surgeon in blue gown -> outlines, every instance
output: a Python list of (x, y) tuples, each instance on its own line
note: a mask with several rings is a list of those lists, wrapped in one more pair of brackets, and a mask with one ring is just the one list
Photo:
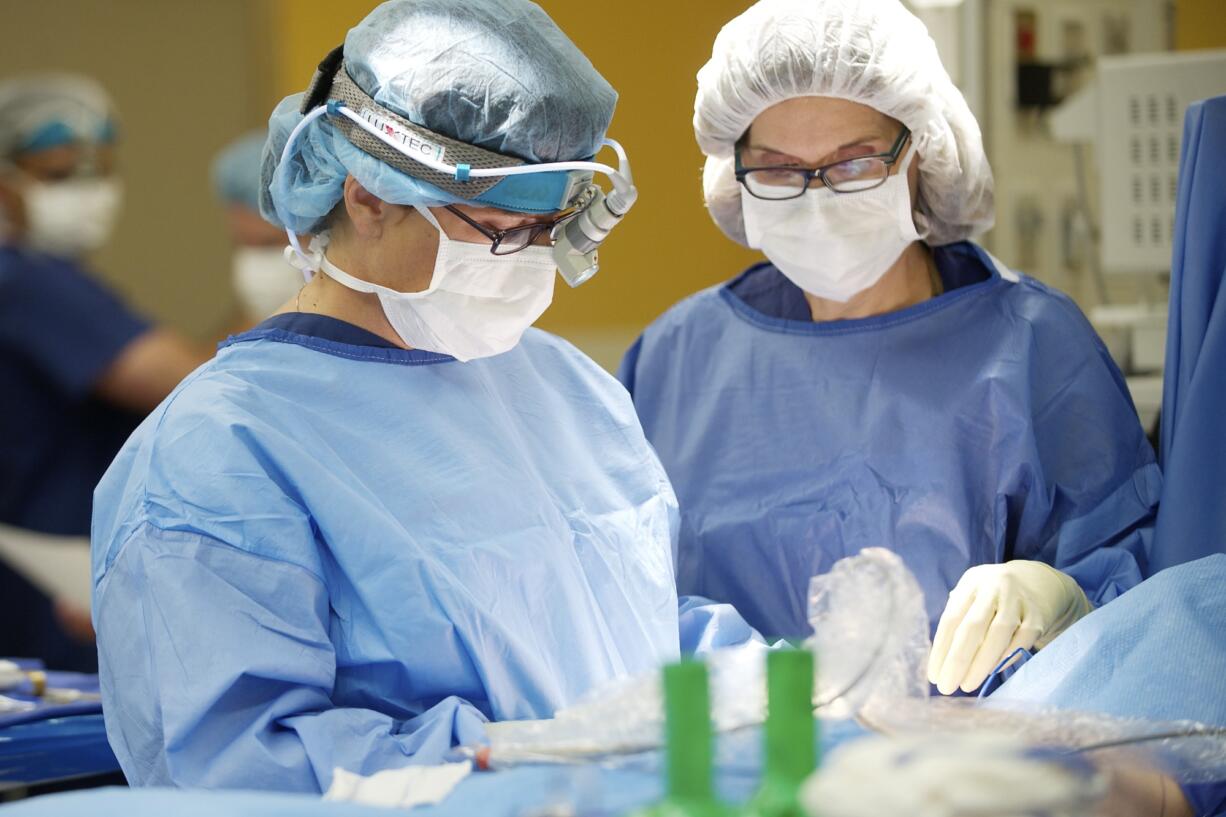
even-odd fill
[[(469, 189), (367, 139), (338, 108), (308, 105), (296, 94), (274, 111), (264, 165), (264, 216), (313, 239), (298, 262), (314, 274), (296, 298), (253, 330), (230, 339), (141, 425), (97, 488), (93, 530), (94, 606), (108, 737), (131, 784), (321, 791), (338, 767), (360, 773), (450, 758), (458, 746), (480, 744), (487, 720), (546, 717), (603, 682), (657, 667), (680, 653), (679, 628), (688, 612), (702, 624), (701, 644), (720, 626), (706, 604), (679, 609), (673, 565), (677, 518), (675, 497), (621, 384), (564, 341), (528, 327), (549, 304), (557, 274), (547, 229), (560, 206), (557, 171)], [(502, 166), (584, 159), (597, 152), (612, 116), (616, 93), (538, 7), (523, 0), (391, 0), (347, 33), (342, 62), (324, 61), (320, 99), (339, 98), (406, 140)]]
[(1064, 294), (1005, 267), (968, 238), (993, 224), (992, 178), (977, 125), (920, 22), (894, 0), (762, 0), (724, 27), (698, 80), (694, 129), (707, 161), (703, 184), (711, 217), (733, 241), (762, 250), (768, 261), (677, 304), (651, 325), (630, 349), (620, 371), (648, 435), (677, 490), (682, 513), (678, 590), (733, 604), (756, 629), (771, 635), (803, 635), (808, 579), (866, 547), (883, 546), (898, 552), (921, 582), (936, 638), (928, 677), (944, 693), (973, 690), (1016, 647), (1041, 647), (1080, 616), (1138, 583), (1143, 575), (1162, 478), (1118, 369), (1078, 308)]

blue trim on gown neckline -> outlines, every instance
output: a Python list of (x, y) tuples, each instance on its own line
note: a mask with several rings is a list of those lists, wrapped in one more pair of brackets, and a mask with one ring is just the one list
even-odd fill
[(405, 365), (428, 365), (455, 361), (452, 356), (419, 349), (403, 349), (360, 327), (327, 315), (294, 312), (273, 315), (250, 330), (228, 338), (219, 344), (219, 350), (236, 344), (259, 340), (296, 344), (313, 350), (340, 357)]
[(912, 321), (944, 308), (970, 295), (985, 292), (1006, 282), (985, 250), (970, 242), (960, 242), (932, 249), (934, 258), (946, 292), (913, 306), (885, 314), (855, 319), (818, 322), (813, 321), (801, 290), (768, 262), (756, 264), (719, 290), (720, 297), (730, 305), (738, 316), (765, 329), (787, 333), (825, 336), (875, 330)]

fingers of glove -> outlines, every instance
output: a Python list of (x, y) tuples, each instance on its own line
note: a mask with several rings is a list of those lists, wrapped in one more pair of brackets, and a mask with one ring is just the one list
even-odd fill
[(970, 668), (971, 662), (986, 636), (991, 623), (994, 618), (998, 602), (998, 595), (993, 592), (985, 592), (977, 595), (955, 632), (949, 651), (938, 674), (937, 685), (940, 692), (947, 695), (955, 691)]
[(962, 588), (961, 582), (949, 596), (946, 607), (941, 616), (935, 636), (928, 666), (928, 681), (933, 684), (937, 683), (941, 667), (944, 663), (955, 633), (975, 598), (975, 592)]
[(980, 687), (993, 671), (1010, 652), (1008, 648), (1021, 624), (1022, 605), (1015, 596), (1000, 600), (995, 614), (988, 628), (985, 636), (960, 683), (961, 689), (965, 692), (972, 692)]
[(1028, 619), (1024, 618), (1021, 624), (1017, 629), (1012, 640), (1005, 650), (1005, 656), (1010, 655), (1019, 648), (1033, 651), (1039, 638), (1042, 634), (1041, 629)]

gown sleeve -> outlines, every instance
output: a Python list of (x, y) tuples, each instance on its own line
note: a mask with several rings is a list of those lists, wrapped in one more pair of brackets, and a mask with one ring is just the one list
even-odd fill
[(749, 625), (732, 604), (718, 603), (700, 596), (684, 596), (679, 598), (680, 653), (684, 656), (701, 656), (718, 649), (751, 643), (766, 644), (765, 639)]
[(87, 394), (127, 345), (150, 329), (150, 324), (132, 311), (113, 293), (72, 262), (31, 253), (11, 253), (12, 258), (22, 260), (27, 268), (0, 275), (0, 346), (6, 353), (22, 359), (69, 397), (79, 397)]
[(1033, 336), (1030, 360), (1030, 410), (1033, 421), (1033, 439), (1011, 474), (1005, 513), (1005, 557), (1043, 561), (1073, 577), (1096, 606), (1110, 601), (1140, 582), (1147, 573), (1162, 479), (1154, 453), (1141, 425), (1122, 375), (1086, 319), (1064, 296), (1057, 296)]
[(370, 709), (336, 706), (331, 698), (337, 675), (337, 655), (329, 634), (329, 593), (320, 578), (301, 566), (246, 552), (192, 530), (164, 530), (145, 522), (133, 532), (96, 591), (95, 613), (100, 655), (100, 675), (109, 739), (131, 784), (317, 792), (328, 789), (335, 767), (361, 774), (418, 763), (442, 763), (455, 746), (483, 741), (485, 716), (471, 704), (451, 696), (409, 718)]

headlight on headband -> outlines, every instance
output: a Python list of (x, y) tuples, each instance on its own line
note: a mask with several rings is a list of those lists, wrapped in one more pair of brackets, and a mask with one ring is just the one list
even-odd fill
[[(638, 198), (627, 156), (621, 146), (613, 140), (604, 140), (618, 155), (618, 169), (591, 160), (532, 164), (441, 135), (414, 123), (374, 101), (350, 78), (343, 61), (343, 46), (338, 46), (321, 62), (303, 99), (303, 118), (286, 142), (281, 161), (287, 160), (296, 137), (309, 122), (326, 114), (355, 147), (405, 174), (475, 205), (540, 214), (578, 207), (579, 213), (553, 230), (554, 257), (561, 275), (572, 288), (589, 279), (598, 269), (597, 249)], [(596, 172), (608, 176), (614, 188), (607, 193), (592, 182)], [(295, 236), (290, 233), (291, 244), (300, 252)]]

